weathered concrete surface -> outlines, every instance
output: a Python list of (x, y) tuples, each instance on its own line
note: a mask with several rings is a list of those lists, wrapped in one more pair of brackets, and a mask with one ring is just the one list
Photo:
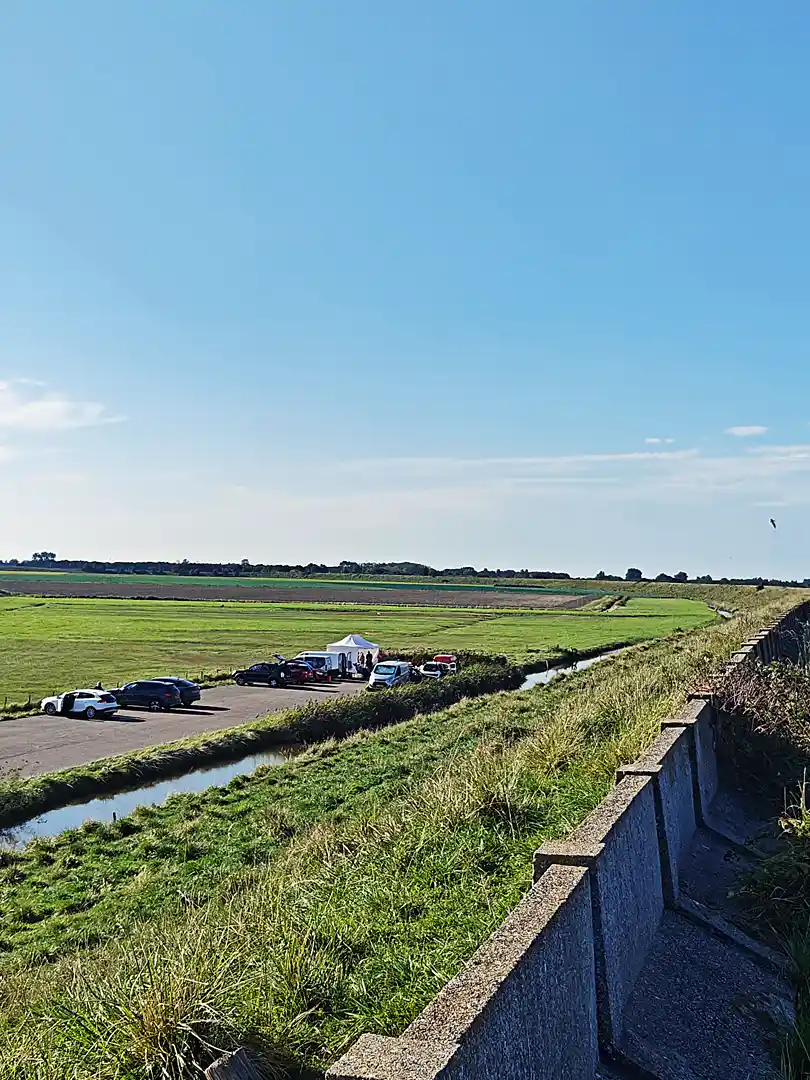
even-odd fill
[(591, 897), (587, 870), (577, 867), (552, 867), (459, 975), (449, 983), (398, 1040), (366, 1036), (326, 1074), (332, 1080), (470, 1080), (477, 1077), (501, 1080), (592, 1080), (598, 1060)]
[(692, 735), (688, 726), (666, 726), (647, 752), (631, 766), (619, 770), (619, 777), (631, 775), (650, 775), (654, 788), (656, 817), (661, 857), (665, 900), (671, 904), (677, 900), (679, 888), (678, 868), (680, 861), (689, 848), (696, 826), (693, 757), (691, 750)]
[(623, 1008), (655, 937), (664, 907), (653, 785), (650, 777), (628, 776), (618, 785), (572, 834), (572, 841), (589, 844), (604, 843), (604, 850), (589, 872), (594, 900), (594, 933), (600, 1037), (607, 1046), (617, 1043), (621, 1033)]
[(696, 791), (698, 816), (705, 814), (715, 798), (719, 787), (719, 780), (717, 768), (715, 722), (714, 711), (710, 702), (702, 698), (696, 698), (689, 701), (680, 714), (675, 718), (665, 721), (662, 726), (685, 726), (691, 728), (693, 733), (693, 765), (696, 776)]
[(646, 965), (627, 1004), (621, 1049), (638, 1065), (663, 1080), (780, 1080), (774, 1053), (779, 1028), (792, 1017), (792, 992), (788, 982), (725, 941), (674, 912), (666, 912)]

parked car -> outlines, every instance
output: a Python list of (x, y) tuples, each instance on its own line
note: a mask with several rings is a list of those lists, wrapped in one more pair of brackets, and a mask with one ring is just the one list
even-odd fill
[(173, 677), (153, 677), (152, 681), (173, 685), (179, 690), (181, 699), (182, 705), (187, 707), (201, 699), (201, 690), (198, 684), (184, 678), (171, 676)]
[(110, 692), (94, 689), (82, 689), (44, 698), (41, 703), (41, 711), (48, 715), (79, 713), (91, 720), (98, 716), (110, 716), (115, 713), (118, 708), (118, 702), (115, 696)]
[(130, 683), (109, 692), (116, 697), (119, 706), (124, 707), (147, 708), (151, 711), (169, 711), (182, 705), (182, 699), (179, 689), (175, 686), (164, 681), (154, 680), (143, 680)]
[(418, 669), (424, 677), (437, 679), (442, 678), (451, 673), (448, 665), (442, 662), (434, 661), (428, 661)]
[(438, 654), (433, 657), (434, 662), (444, 664), (448, 669), (448, 674), (455, 674), (458, 672), (460, 665), (459, 665), (455, 654)]
[(316, 674), (314, 668), (306, 662), (295, 660), (286, 661), (282, 666), (287, 675), (288, 681), (295, 684), (302, 684), (316, 680)]
[(249, 668), (233, 671), (232, 676), (237, 685), (265, 684), (271, 687), (287, 686), (288, 676), (286, 662), (258, 662)]
[(375, 690), (393, 688), (404, 685), (413, 680), (413, 670), (410, 662), (399, 660), (385, 660), (375, 665), (370, 676), (367, 690)]

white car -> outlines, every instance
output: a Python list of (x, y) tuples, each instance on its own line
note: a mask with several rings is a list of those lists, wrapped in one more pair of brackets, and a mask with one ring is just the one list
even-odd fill
[(41, 703), (41, 712), (51, 716), (58, 714), (81, 713), (87, 719), (91, 720), (98, 716), (111, 716), (118, 708), (118, 702), (114, 695), (106, 691), (95, 689), (81, 689), (43, 699)]
[(419, 669), (420, 673), (425, 677), (439, 679), (444, 677), (450, 673), (450, 669), (449, 665), (442, 662), (430, 661), (422, 665)]

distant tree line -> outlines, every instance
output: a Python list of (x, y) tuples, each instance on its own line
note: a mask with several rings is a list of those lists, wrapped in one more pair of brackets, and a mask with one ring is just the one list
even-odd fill
[[(28, 559), (0, 560), (0, 567), (8, 569), (47, 569), (71, 572), (147, 575), (226, 577), (287, 577), (291, 578), (383, 576), (390, 577), (421, 577), (441, 579), (554, 580), (577, 580), (566, 572), (549, 570), (475, 568), (471, 566), (435, 568), (423, 563), (407, 561), (389, 562), (366, 562), (343, 560), (335, 565), (311, 562), (306, 564), (276, 564), (252, 563), (246, 558), (238, 562), (222, 563), (196, 562), (185, 559), (178, 561), (125, 561), (59, 560), (54, 552), (36, 552)], [(810, 588), (810, 577), (800, 581), (760, 577), (738, 578), (715, 578), (707, 574), (690, 578), (686, 571), (681, 570), (671, 575), (663, 572), (653, 577), (645, 576), (638, 567), (627, 568), (624, 577), (599, 570), (595, 577), (598, 582), (663, 582), (794, 587)]]
[(399, 576), (406, 577), (528, 579), (570, 579), (569, 573), (548, 570), (480, 569), (468, 566), (437, 569), (425, 564), (407, 561), (391, 562), (360, 562), (344, 560), (335, 565), (311, 562), (307, 564), (274, 564), (252, 563), (247, 559), (230, 563), (195, 562), (185, 559), (178, 561), (123, 561), (59, 560), (54, 552), (36, 552), (28, 559), (0, 560), (0, 567), (26, 569), (46, 569), (70, 572), (151, 575), (226, 577), (261, 577), (270, 576), (307, 577), (372, 575)]
[(620, 575), (607, 574), (601, 569), (595, 576), (595, 580), (601, 581), (654, 582), (665, 582), (703, 584), (727, 584), (763, 586), (767, 585), (784, 587), (805, 588), (810, 587), (810, 577), (802, 580), (791, 580), (759, 577), (737, 578), (730, 578), (726, 577), (714, 578), (710, 575), (706, 574), (690, 578), (686, 571), (681, 570), (672, 575), (662, 572), (653, 577), (645, 577), (640, 569), (633, 567), (627, 569), (623, 579)]

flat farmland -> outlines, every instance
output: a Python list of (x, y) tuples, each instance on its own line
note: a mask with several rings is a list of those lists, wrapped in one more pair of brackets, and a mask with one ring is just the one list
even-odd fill
[(707, 624), (717, 617), (706, 605), (692, 600), (634, 599), (610, 612), (573, 611), (493, 610), (477, 608), (288, 603), (139, 600), (0, 596), (0, 706), (100, 681), (107, 687), (148, 675), (217, 673), (278, 654), (292, 655), (304, 649), (320, 649), (351, 632), (359, 632), (385, 649), (480, 650), (505, 653), (517, 662), (554, 655), (564, 650), (586, 650), (645, 640)]
[(514, 588), (484, 584), (453, 584), (441, 583), (245, 577), (203, 577), (90, 573), (71, 573), (55, 571), (0, 571), (0, 591), (23, 595), (40, 595), (72, 597), (148, 598), (190, 600), (245, 600), (270, 602), (343, 603), (378, 605), (406, 604), (419, 606), (551, 609), (573, 610), (585, 606), (601, 593), (596, 589), (573, 589), (569, 591), (529, 586)]

